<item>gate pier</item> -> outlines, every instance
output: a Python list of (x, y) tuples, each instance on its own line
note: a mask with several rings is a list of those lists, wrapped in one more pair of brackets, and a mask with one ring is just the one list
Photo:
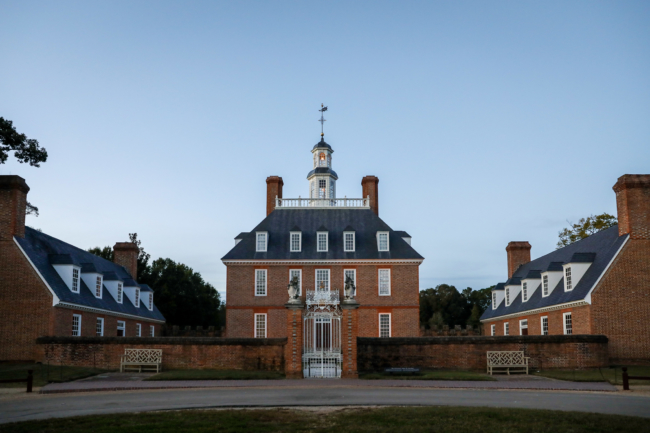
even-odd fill
[(303, 318), (304, 304), (301, 300), (299, 303), (289, 303), (285, 304), (287, 311), (287, 342), (284, 355), (285, 363), (285, 373), (286, 377), (292, 379), (303, 378), (302, 367), (302, 353), (303, 337), (302, 333), (303, 327)]
[(341, 303), (342, 313), (342, 340), (343, 364), (342, 377), (347, 378), (358, 378), (357, 361), (357, 347), (358, 325), (358, 313), (359, 303), (354, 300), (345, 300)]

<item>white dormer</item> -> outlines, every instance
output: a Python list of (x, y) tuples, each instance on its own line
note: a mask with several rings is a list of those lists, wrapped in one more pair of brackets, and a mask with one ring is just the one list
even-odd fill
[(71, 264), (53, 264), (53, 266), (56, 271), (60, 276), (68, 288), (74, 293), (79, 293), (80, 291), (81, 282), (80, 278), (81, 274), (81, 267)]
[(529, 271), (528, 275), (521, 281), (522, 302), (526, 302), (529, 300), (540, 285), (542, 279), (539, 271)]
[(268, 243), (268, 232), (264, 231), (260, 231), (256, 232), (256, 252), (265, 252), (267, 251)]
[(103, 274), (99, 273), (93, 264), (89, 263), (83, 263), (81, 269), (81, 278), (96, 298), (101, 299), (103, 295)]
[(563, 276), (563, 270), (561, 262), (551, 262), (548, 267), (547, 270), (541, 273), (541, 294), (543, 298), (550, 295), (561, 280)]
[(290, 232), (290, 252), (301, 252), (302, 244), (302, 231), (293, 230), (291, 231)]
[(497, 309), (501, 302), (503, 302), (505, 295), (505, 293), (503, 289), (496, 289), (492, 291), (492, 308), (493, 310)]
[(356, 246), (356, 236), (355, 231), (344, 231), (343, 234), (343, 242), (344, 252), (355, 252)]
[(327, 252), (328, 250), (328, 231), (320, 230), (321, 231), (317, 231), (317, 252)]
[(521, 290), (521, 285), (518, 278), (516, 279), (510, 279), (506, 284), (504, 289), (506, 306), (510, 306), (514, 300)]
[(127, 297), (137, 309), (140, 307), (140, 287), (132, 285), (134, 283), (132, 282), (124, 284), (130, 284), (124, 286), (124, 292)]
[(124, 294), (123, 281), (113, 276), (104, 276), (103, 283), (107, 290), (118, 304), (122, 304), (123, 302)]
[(389, 251), (389, 232), (387, 231), (378, 231), (376, 235), (377, 237), (377, 243), (378, 251), (382, 252), (383, 251)]
[(413, 239), (409, 236), (406, 236), (401, 238), (408, 243), (410, 246), (411, 244), (411, 239)]
[(565, 292), (571, 291), (576, 287), (595, 259), (595, 253), (574, 253), (569, 263), (563, 264), (564, 286)]

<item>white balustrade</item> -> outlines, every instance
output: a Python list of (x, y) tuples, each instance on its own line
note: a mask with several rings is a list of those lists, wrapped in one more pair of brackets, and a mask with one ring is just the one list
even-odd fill
[(306, 293), (306, 302), (307, 306), (314, 305), (339, 305), (339, 292), (336, 290), (307, 290)]
[(276, 209), (298, 209), (321, 208), (345, 208), (370, 209), (370, 200), (369, 196), (365, 198), (327, 198), (323, 199), (305, 198), (280, 198), (276, 197)]

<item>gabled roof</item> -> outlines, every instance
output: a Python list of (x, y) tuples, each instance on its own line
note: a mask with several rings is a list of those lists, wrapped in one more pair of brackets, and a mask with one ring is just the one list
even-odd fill
[[(272, 212), (256, 227), (250, 231), (267, 231), (269, 234), (267, 252), (256, 252), (255, 238), (254, 233), (247, 235), (221, 259), (225, 261), (232, 260), (358, 260), (424, 259), (415, 250), (374, 213), (369, 209), (321, 209), (277, 209)], [(302, 228), (302, 247), (300, 252), (291, 252), (289, 246), (289, 231), (296, 225)], [(343, 232), (349, 226), (355, 227), (355, 252), (343, 252)], [(328, 252), (317, 252), (316, 243), (317, 230), (326, 226), (329, 233)], [(377, 231), (389, 231), (390, 251), (382, 252), (378, 251), (376, 236)]]
[(244, 236), (248, 234), (249, 233), (243, 232), (241, 233), (234, 238), (235, 240), (242, 239), (243, 239)]
[(94, 294), (80, 278), (80, 293), (73, 293), (58, 274), (52, 265), (51, 260), (54, 256), (58, 262), (64, 255), (67, 262), (87, 269), (91, 266), (103, 275), (103, 281), (120, 280), (126, 283), (136, 284), (132, 277), (124, 267), (73, 246), (26, 226), (24, 238), (16, 237), (15, 239), (61, 302), (110, 311), (155, 320), (162, 321), (166, 320), (154, 304), (154, 311), (149, 311), (145, 305), (141, 304), (140, 308), (136, 308), (129, 299), (125, 296), (122, 304), (118, 304), (104, 285), (102, 299), (96, 298)]
[(512, 300), (510, 305), (506, 307), (503, 300), (494, 311), (490, 305), (480, 319), (483, 320), (545, 307), (577, 301), (584, 300), (593, 286), (624, 243), (629, 235), (618, 236), (618, 226), (614, 226), (541, 257), (519, 267), (508, 282), (510, 283), (525, 277), (531, 270), (562, 271), (561, 263), (569, 263), (576, 257), (582, 260), (594, 259), (592, 264), (573, 290), (568, 292), (564, 292), (564, 279), (562, 278), (557, 285), (547, 297), (542, 297), (541, 283), (526, 302), (522, 302), (521, 292)]
[(411, 236), (405, 231), (395, 231), (396, 234), (401, 237), (406, 237), (411, 238)]

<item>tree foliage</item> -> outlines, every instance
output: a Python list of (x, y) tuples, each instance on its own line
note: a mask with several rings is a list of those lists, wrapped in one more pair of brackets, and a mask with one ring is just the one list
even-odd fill
[(557, 246), (557, 250), (598, 232), (614, 226), (618, 223), (616, 217), (606, 213), (598, 215), (592, 215), (586, 218), (582, 218), (575, 224), (568, 222), (570, 226), (569, 228), (565, 228), (558, 233), (559, 239)]
[(7, 160), (10, 152), (13, 151), (16, 158), (20, 163), (29, 163), (31, 166), (40, 167), (40, 163), (46, 161), (48, 156), (46, 149), (39, 147), (38, 141), (34, 139), (28, 139), (25, 134), (19, 133), (13, 125), (12, 121), (0, 117), (0, 164), (4, 164)]
[(491, 288), (476, 290), (468, 288), (460, 292), (453, 286), (445, 284), (441, 284), (434, 288), (430, 288), (420, 292), (420, 325), (428, 328), (446, 325), (453, 327), (456, 325), (465, 325), (478, 326), (480, 323), (480, 317), (489, 304), (491, 295)]
[(113, 250), (110, 246), (106, 246), (102, 248), (98, 247), (91, 248), (87, 250), (89, 252), (95, 255), (110, 261), (113, 262), (114, 260), (114, 254)]

